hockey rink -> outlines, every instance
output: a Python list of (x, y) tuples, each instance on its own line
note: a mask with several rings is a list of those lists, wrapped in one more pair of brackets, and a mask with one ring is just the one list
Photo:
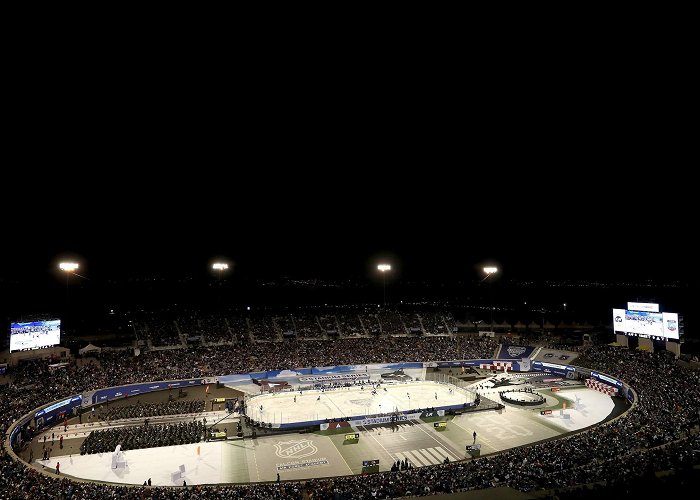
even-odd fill
[(371, 385), (334, 389), (288, 392), (273, 394), (265, 394), (247, 399), (247, 415), (254, 420), (276, 425), (297, 422), (302, 422), (380, 414), (462, 404), (473, 401), (474, 395), (451, 385), (434, 382), (406, 382), (394, 384), (380, 384), (374, 395)]

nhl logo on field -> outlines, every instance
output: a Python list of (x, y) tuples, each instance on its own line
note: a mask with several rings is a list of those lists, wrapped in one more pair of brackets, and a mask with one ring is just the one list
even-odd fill
[(276, 455), (281, 458), (292, 458), (296, 459), (308, 457), (316, 453), (318, 450), (311, 440), (307, 439), (301, 439), (303, 440), (298, 440), (279, 442), (275, 444), (276, 451)]
[(508, 354), (512, 357), (519, 357), (526, 351), (526, 347), (516, 346), (509, 346), (507, 349)]

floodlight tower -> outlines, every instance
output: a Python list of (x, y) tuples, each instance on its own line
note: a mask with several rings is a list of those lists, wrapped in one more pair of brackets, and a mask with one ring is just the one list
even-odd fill
[(60, 262), (58, 266), (61, 271), (65, 272), (66, 276), (66, 300), (68, 303), (69, 291), (69, 279), (71, 274), (75, 274), (75, 270), (79, 269), (79, 264), (75, 262)]
[(391, 270), (391, 265), (382, 263), (384, 264), (378, 264), (377, 269), (382, 273), (383, 283), (383, 300), (384, 310), (386, 307), (386, 281), (385, 277), (387, 272)]
[(212, 266), (213, 270), (217, 271), (218, 275), (218, 300), (221, 304), (221, 287), (222, 277), (223, 273), (229, 269), (229, 264), (224, 262), (215, 262)]
[[(494, 330), (493, 317), (493, 306), (492, 283), (492, 278), (489, 282), (490, 309), (491, 332), (495, 331)], [(484, 281), (493, 275), (498, 272), (498, 268), (494, 266), (487, 266), (482, 269), (486, 275)]]

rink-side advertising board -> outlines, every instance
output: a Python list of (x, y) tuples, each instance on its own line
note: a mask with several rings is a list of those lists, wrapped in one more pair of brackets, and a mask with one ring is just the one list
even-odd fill
[(92, 393), (92, 404), (98, 404), (110, 400), (122, 398), (160, 390), (171, 389), (169, 390), (201, 385), (202, 379), (193, 379), (189, 380), (185, 380), (145, 383), (128, 385), (97, 390)]

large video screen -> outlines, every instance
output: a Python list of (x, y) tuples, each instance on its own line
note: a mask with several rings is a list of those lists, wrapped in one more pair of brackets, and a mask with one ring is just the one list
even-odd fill
[(55, 320), (30, 322), (22, 323), (11, 323), (10, 348), (10, 352), (43, 348), (54, 346), (60, 344), (60, 319)]
[(625, 313), (625, 326), (627, 333), (648, 337), (663, 337), (663, 318), (661, 313), (642, 311), (633, 311), (627, 310)]
[(613, 309), (613, 328), (616, 333), (647, 338), (666, 339), (679, 339), (679, 322), (677, 313), (638, 311), (634, 311), (622, 309)]

